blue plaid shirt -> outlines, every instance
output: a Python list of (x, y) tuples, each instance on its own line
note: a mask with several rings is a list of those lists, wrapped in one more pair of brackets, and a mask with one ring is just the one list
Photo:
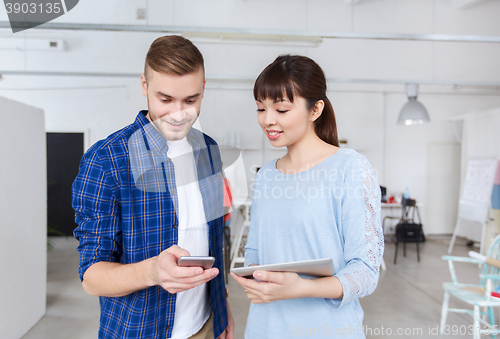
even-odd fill
[[(79, 173), (73, 184), (73, 205), (77, 227), (73, 233), (79, 242), (80, 262), (79, 273), (82, 280), (85, 272), (91, 265), (99, 261), (118, 262), (126, 264), (139, 262), (158, 255), (164, 250), (176, 244), (178, 239), (178, 214), (175, 175), (173, 162), (167, 157), (168, 146), (162, 135), (158, 133), (146, 117), (147, 111), (140, 111), (134, 123), (98, 142), (85, 153), (80, 163)], [(192, 127), (187, 138), (193, 148), (199, 184), (209, 230), (209, 248), (220, 274), (209, 282), (210, 303), (214, 318), (214, 337), (218, 337), (227, 326), (227, 312), (223, 274), (222, 239), (223, 192), (220, 153), (214, 140)], [(101, 312), (99, 338), (170, 338), (174, 323), (176, 294), (171, 294), (158, 285), (121, 297), (100, 297)]]

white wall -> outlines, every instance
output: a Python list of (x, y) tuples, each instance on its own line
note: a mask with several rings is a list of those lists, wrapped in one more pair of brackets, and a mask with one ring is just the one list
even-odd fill
[[(391, 192), (401, 192), (408, 186), (413, 197), (423, 204), (422, 212), (425, 224), (428, 179), (427, 148), (428, 143), (456, 143), (449, 117), (500, 106), (500, 89), (468, 86), (421, 85), (419, 99), (429, 111), (431, 124), (409, 127), (396, 125), (397, 116), (406, 99), (403, 83), (407, 80), (419, 82), (459, 81), (464, 82), (497, 82), (500, 77), (500, 44), (494, 43), (363, 40), (359, 39), (325, 39), (318, 47), (232, 43), (210, 43), (194, 40), (206, 59), (207, 89), (200, 119), (203, 130), (222, 143), (226, 130), (240, 132), (248, 179), (254, 178), (249, 170), (283, 154), (268, 147), (255, 120), (255, 107), (252, 96), (252, 81), (236, 78), (254, 79), (265, 66), (281, 53), (297, 53), (310, 56), (322, 66), (329, 80), (329, 95), (337, 115), (340, 136), (348, 140), (348, 145), (366, 155), (378, 173), (380, 182)], [(500, 1), (484, 1), (468, 9), (453, 9), (453, 0), (362, 0), (354, 6), (346, 6), (344, 0), (182, 0), (170, 1), (148, 0), (111, 0), (105, 1), (87, 0), (55, 21), (64, 22), (138, 24), (214, 27), (236, 27), (261, 29), (418, 34), (457, 34), (500, 36), (500, 25), (496, 13), (500, 12)], [(47, 131), (89, 131), (91, 144), (131, 122), (139, 110), (147, 105), (140, 92), (138, 79), (127, 78), (42, 77), (5, 75), (0, 84), (0, 94), (45, 109)], [(0, 70), (19, 70), (140, 73), (149, 44), (161, 33), (43, 30), (31, 29), (17, 36), (32, 38), (58, 38), (67, 41), (68, 51), (59, 53), (0, 49)], [(339, 79), (379, 79), (400, 81), (402, 84), (340, 82)], [(135, 9), (145, 7), (149, 2), (150, 20), (135, 20)], [(0, 30), (0, 37), (12, 37), (10, 30)], [(457, 199), (449, 192), (442, 195), (447, 199)], [(442, 229), (426, 229), (427, 233), (442, 232)], [(224, 81), (212, 80), (224, 76)]]
[(0, 157), (1, 161), (0, 172), (0, 228), (2, 233), (0, 240), (0, 330), (2, 339), (20, 338), (44, 315), (46, 304), (46, 244), (47, 240), (46, 209), (46, 142), (43, 110), (0, 97)]

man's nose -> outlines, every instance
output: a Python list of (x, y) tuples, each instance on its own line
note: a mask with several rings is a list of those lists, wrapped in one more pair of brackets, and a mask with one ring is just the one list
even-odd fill
[(187, 112), (184, 110), (183, 110), (181, 105), (175, 107), (176, 111), (169, 114), (171, 118), (172, 119), (176, 121), (182, 121), (186, 118)]

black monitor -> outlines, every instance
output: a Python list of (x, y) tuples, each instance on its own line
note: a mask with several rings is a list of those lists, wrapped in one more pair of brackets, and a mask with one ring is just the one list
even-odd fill
[(380, 186), (381, 192), (381, 202), (387, 202), (387, 196), (386, 198), (387, 192), (386, 187), (382, 186)]

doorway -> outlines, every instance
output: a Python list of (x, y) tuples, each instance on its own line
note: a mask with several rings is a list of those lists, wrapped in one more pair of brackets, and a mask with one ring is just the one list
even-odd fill
[(427, 233), (442, 234), (452, 234), (456, 223), (460, 183), (460, 173), (461, 147), (459, 143), (441, 142), (431, 142), (427, 144), (427, 197), (426, 202), (425, 229)]
[(72, 194), (71, 190), (72, 184), (78, 173), (79, 169), (79, 163), (84, 152), (84, 133), (46, 133), (47, 143), (47, 193), (48, 199), (47, 204), (48, 208), (47, 215), (49, 228), (56, 230), (50, 235), (61, 235), (72, 236), (76, 225), (74, 218), (74, 212), (71, 202)]

